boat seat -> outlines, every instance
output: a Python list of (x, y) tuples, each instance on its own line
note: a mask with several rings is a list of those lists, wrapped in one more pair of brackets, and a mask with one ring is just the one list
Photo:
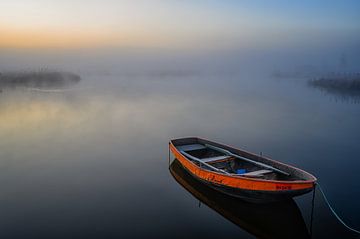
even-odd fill
[(202, 161), (208, 163), (208, 162), (212, 162), (220, 160), (223, 160), (228, 158), (230, 157), (226, 155), (224, 156), (220, 156), (205, 158), (199, 159)]
[(265, 170), (259, 170), (255, 171), (242, 174), (240, 174), (241, 176), (256, 177), (260, 177), (264, 175), (265, 174), (274, 172), (272, 170), (268, 170), (264, 169)]
[(190, 145), (185, 145), (177, 146), (176, 148), (180, 151), (190, 151), (194, 150), (205, 149), (206, 147), (204, 145), (200, 144), (188, 144)]
[(229, 156), (225, 155), (218, 156), (205, 158), (198, 158), (185, 152), (186, 151), (182, 150), (180, 152), (185, 155), (194, 159), (197, 161), (201, 161), (205, 163), (206, 163), (222, 160), (229, 158), (230, 158)]

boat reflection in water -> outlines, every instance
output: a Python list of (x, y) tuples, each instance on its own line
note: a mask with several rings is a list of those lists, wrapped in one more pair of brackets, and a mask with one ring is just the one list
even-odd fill
[(258, 204), (242, 201), (243, 200), (219, 192), (209, 187), (197, 180), (181, 166), (181, 164), (175, 159), (170, 166), (170, 171), (175, 180), (196, 198), (220, 214), (227, 219), (258, 238), (310, 238), (306, 225), (299, 209), (294, 200), (290, 200), (279, 202), (264, 204)]

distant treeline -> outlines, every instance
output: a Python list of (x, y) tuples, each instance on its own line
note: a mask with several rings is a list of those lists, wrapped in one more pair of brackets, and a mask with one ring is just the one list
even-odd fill
[(0, 89), (9, 88), (33, 88), (46, 89), (63, 88), (68, 87), (74, 84), (76, 84), (81, 80), (80, 76), (73, 73), (68, 72), (54, 71), (47, 71), (41, 70), (43, 71), (21, 72), (6, 72), (0, 73)]
[(359, 96), (360, 98), (360, 73), (355, 73), (357, 74), (334, 74), (330, 76), (326, 77), (321, 77), (316, 79), (312, 79), (308, 81), (308, 83), (311, 87), (318, 88), (327, 92), (343, 96)]

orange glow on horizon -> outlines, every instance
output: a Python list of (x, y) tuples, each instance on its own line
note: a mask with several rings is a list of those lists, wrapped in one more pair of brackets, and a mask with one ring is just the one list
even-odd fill
[(0, 27), (1, 34), (0, 43), (0, 48), (83, 48), (90, 47), (113, 46), (130, 46), (139, 44), (138, 39), (144, 39), (140, 36), (125, 34), (119, 34), (104, 32), (84, 32), (72, 30), (73, 31), (40, 30), (31, 30), (9, 29)]
[[(69, 29), (25, 29), (4, 27), (0, 25), (0, 30), (1, 34), (0, 41), (0, 48), (19, 48), (23, 49), (40, 48), (79, 48), (102, 47), (181, 47), (192, 47), (192, 45), (199, 47), (197, 43), (201, 41), (195, 36), (191, 37), (184, 34), (178, 34), (161, 31), (141, 31), (138, 29), (123, 29), (113, 32), (106, 30), (95, 29), (91, 30)], [(203, 41), (201, 46), (204, 46)]]
[(204, 35), (191, 32), (174, 32), (162, 29), (150, 29), (128, 28), (116, 29), (112, 31), (108, 29), (79, 29), (71, 28), (67, 29), (61, 28), (23, 28), (2, 26), (0, 23), (0, 30), (1, 34), (0, 41), (0, 49), (37, 49), (58, 48), (63, 49), (86, 48), (118, 47), (163, 48), (211, 48), (215, 46), (221, 47), (225, 45), (228, 39), (223, 39), (224, 34), (216, 34)]

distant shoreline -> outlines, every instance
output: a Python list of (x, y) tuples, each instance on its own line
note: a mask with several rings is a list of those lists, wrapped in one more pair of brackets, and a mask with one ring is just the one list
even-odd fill
[(71, 86), (80, 82), (82, 78), (78, 75), (73, 73), (68, 72), (56, 71), (29, 71), (23, 72), (20, 71), (16, 72), (0, 72), (0, 90), (7, 89), (26, 88), (49, 89), (60, 89), (67, 88)]
[(355, 74), (346, 74), (342, 75), (340, 74), (327, 77), (322, 77), (308, 80), (308, 85), (314, 88), (317, 88), (325, 91), (329, 93), (335, 94), (341, 96), (360, 97), (360, 74), (359, 73)]

